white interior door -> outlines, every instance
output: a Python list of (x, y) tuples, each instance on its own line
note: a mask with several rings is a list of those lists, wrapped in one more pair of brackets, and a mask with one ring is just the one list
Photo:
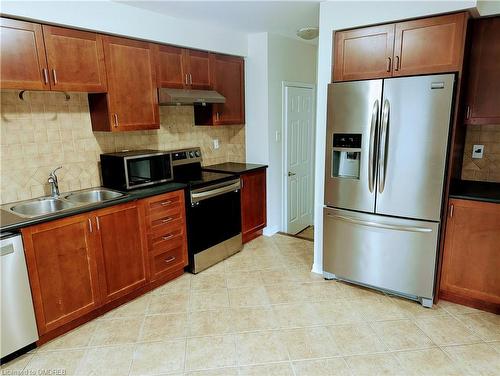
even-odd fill
[(296, 234), (313, 223), (313, 148), (314, 116), (313, 112), (314, 96), (313, 87), (285, 86), (285, 109), (286, 157), (285, 169), (286, 189), (285, 195), (286, 203), (286, 233)]

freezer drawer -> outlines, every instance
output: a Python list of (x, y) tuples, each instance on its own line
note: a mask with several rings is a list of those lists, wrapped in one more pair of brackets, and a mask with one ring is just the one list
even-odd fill
[(338, 278), (410, 296), (417, 299), (433, 299), (436, 255), (439, 223), (410, 220), (325, 208), (324, 213), (324, 235), (323, 268), (324, 272), (334, 275)]

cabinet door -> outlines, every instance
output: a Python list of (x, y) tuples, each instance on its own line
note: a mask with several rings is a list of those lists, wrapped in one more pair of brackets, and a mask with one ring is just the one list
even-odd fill
[(42, 90), (50, 90), (49, 85), (45, 50), (41, 25), (22, 21), (0, 18), (0, 59), (1, 63), (0, 72), (1, 89)]
[(247, 173), (241, 176), (241, 184), (242, 182), (241, 194), (242, 232), (243, 242), (247, 242), (252, 239), (261, 234), (261, 231), (266, 225), (266, 169), (262, 169), (257, 171)]
[(43, 32), (47, 56), (47, 60), (50, 73), (50, 85), (53, 90), (90, 92), (105, 92), (107, 87), (106, 82), (106, 76), (102, 38), (99, 34), (63, 28), (44, 25)]
[(223, 104), (218, 104), (214, 106), (215, 111), (214, 116), (214, 124), (223, 125), (237, 125), (245, 123), (244, 102), (244, 62), (243, 58), (216, 54), (212, 54), (212, 64), (213, 62), (212, 75), (214, 89), (224, 96), (227, 101)]
[(144, 230), (139, 220), (139, 213), (135, 203), (119, 205), (93, 212), (96, 230), (98, 234), (98, 261), (100, 285), (104, 303), (116, 299), (140, 287), (146, 283), (146, 256), (143, 243)]
[(394, 24), (385, 25), (345, 31), (336, 32), (334, 36), (334, 50), (333, 81), (343, 81), (365, 79), (390, 77), (392, 74), (392, 62), (394, 42)]
[(500, 124), (500, 101), (499, 97), (500, 77), (500, 17), (483, 19), (476, 20), (473, 28), (471, 58), (469, 64), (470, 70), (469, 75), (467, 99), (466, 120), (466, 124)]
[(157, 45), (158, 53), (158, 60), (157, 58), (158, 66), (157, 72), (158, 78), (158, 87), (173, 88), (184, 88), (188, 83), (187, 74), (184, 67), (184, 61), (185, 59), (183, 49), (178, 47), (162, 45)]
[(189, 86), (193, 89), (211, 89), (210, 72), (209, 53), (207, 52), (191, 50), (185, 50), (186, 64), (186, 71), (189, 75), (188, 80)]
[(394, 76), (448, 72), (459, 71), (462, 63), (467, 16), (465, 12), (451, 15), (415, 20), (396, 24), (394, 55)]
[(26, 228), (22, 230), (23, 239), (38, 328), (40, 335), (63, 325), (95, 309), (100, 305), (99, 288), (96, 261), (93, 244), (92, 231), (88, 216), (80, 215)]
[(108, 78), (108, 94), (107, 99), (109, 123), (113, 126), (107, 130), (120, 131), (150, 129), (159, 129), (159, 116), (155, 62), (153, 49), (150, 43), (143, 42), (122, 38), (103, 36), (107, 76)]
[(500, 204), (452, 199), (450, 203), (449, 218), (446, 226), (445, 245), (443, 256), (443, 263), (440, 290), (448, 298), (447, 294), (463, 299), (464, 303), (476, 300), (482, 302), (500, 305), (500, 254), (499, 250), (500, 238)]

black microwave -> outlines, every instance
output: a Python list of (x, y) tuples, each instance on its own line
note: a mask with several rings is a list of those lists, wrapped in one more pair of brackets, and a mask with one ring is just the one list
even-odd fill
[(119, 190), (128, 190), (150, 186), (167, 182), (173, 179), (172, 161), (171, 154), (167, 152), (155, 150), (138, 150), (134, 151), (127, 151), (112, 153), (100, 154), (103, 187)]

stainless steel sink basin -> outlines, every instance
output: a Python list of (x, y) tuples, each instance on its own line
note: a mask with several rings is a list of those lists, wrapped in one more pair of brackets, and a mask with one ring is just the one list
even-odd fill
[(34, 217), (49, 214), (74, 207), (72, 203), (64, 201), (60, 199), (48, 197), (46, 198), (42, 198), (30, 200), (22, 203), (17, 204), (9, 209), (15, 213), (24, 216), (30, 217)]
[(102, 188), (93, 188), (68, 194), (64, 198), (69, 201), (74, 203), (83, 204), (87, 204), (101, 202), (110, 200), (118, 198), (124, 196), (124, 194), (119, 192)]

